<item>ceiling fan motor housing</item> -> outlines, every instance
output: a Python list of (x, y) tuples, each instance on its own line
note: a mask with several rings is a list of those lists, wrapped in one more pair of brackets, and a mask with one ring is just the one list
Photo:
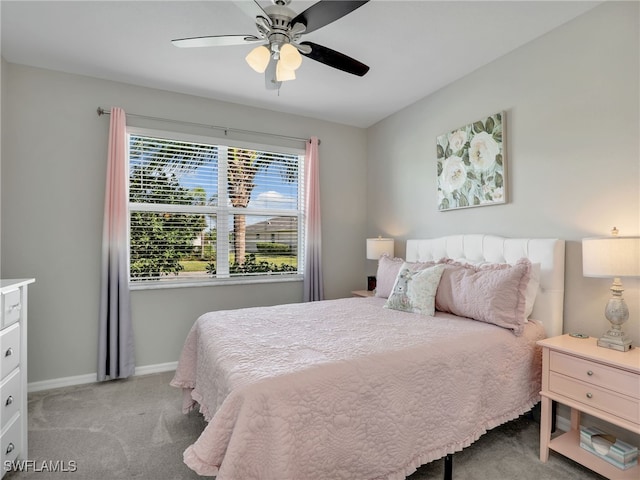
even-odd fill
[(291, 23), (291, 19), (296, 16), (296, 12), (286, 6), (289, 2), (285, 2), (281, 0), (277, 0), (274, 4), (269, 6), (264, 9), (271, 21), (271, 25), (266, 38), (269, 42), (274, 59), (278, 59), (281, 46), (287, 43), (292, 43), (299, 39), (301, 31), (296, 35), (292, 33)]

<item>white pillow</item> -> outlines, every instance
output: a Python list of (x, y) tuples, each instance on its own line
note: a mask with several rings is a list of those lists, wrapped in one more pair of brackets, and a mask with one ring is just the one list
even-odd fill
[(415, 271), (411, 267), (411, 265), (405, 262), (401, 267), (399, 271), (391, 293), (384, 306), (386, 308), (421, 314), (431, 316), (435, 315), (435, 298), (438, 287), (445, 265), (441, 264)]
[(532, 263), (530, 271), (530, 277), (525, 294), (525, 310), (524, 315), (525, 319), (529, 318), (532, 312), (536, 297), (539, 290), (540, 277), (541, 271), (541, 263)]

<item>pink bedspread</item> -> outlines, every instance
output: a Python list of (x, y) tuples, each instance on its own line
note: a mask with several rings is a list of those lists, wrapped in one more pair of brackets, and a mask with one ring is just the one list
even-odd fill
[(535, 341), (544, 337), (544, 329), (536, 322), (529, 322), (521, 338), (495, 325), (438, 313), (433, 318), (382, 308), (383, 298), (350, 298), (330, 301), (206, 313), (197, 320), (187, 338), (172, 385), (185, 389), (185, 412), (198, 404), (208, 423), (200, 438), (184, 452), (184, 463), (201, 475), (216, 475), (218, 480), (316, 480), (343, 479), (348, 480), (403, 479), (419, 466), (470, 445), (486, 431), (529, 410), (539, 400), (541, 359)]

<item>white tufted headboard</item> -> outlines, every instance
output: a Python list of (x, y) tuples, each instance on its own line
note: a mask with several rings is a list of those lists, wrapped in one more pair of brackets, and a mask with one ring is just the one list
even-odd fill
[(457, 260), (464, 260), (472, 262), (486, 262), (515, 264), (521, 257), (526, 257), (533, 263), (541, 263), (540, 285), (531, 317), (543, 323), (547, 336), (557, 336), (563, 334), (564, 275), (565, 241), (560, 239), (522, 238), (509, 238), (479, 234), (468, 234), (447, 236), (430, 239), (407, 239), (406, 250), (406, 261), (437, 261), (445, 257)]

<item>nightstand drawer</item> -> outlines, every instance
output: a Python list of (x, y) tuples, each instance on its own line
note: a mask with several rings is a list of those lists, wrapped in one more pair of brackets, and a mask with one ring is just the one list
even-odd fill
[(609, 390), (640, 399), (640, 375), (639, 375), (616, 368), (603, 365), (572, 356), (552, 351), (550, 354), (550, 370), (600, 387)]
[(578, 402), (584, 405), (600, 410), (632, 422), (636, 424), (640, 424), (640, 400), (613, 392), (599, 387), (595, 385), (579, 381), (561, 374), (551, 372), (549, 376), (549, 390), (554, 393), (558, 394)]
[(4, 379), (12, 370), (18, 366), (20, 359), (20, 324), (16, 323), (0, 332), (0, 379)]

